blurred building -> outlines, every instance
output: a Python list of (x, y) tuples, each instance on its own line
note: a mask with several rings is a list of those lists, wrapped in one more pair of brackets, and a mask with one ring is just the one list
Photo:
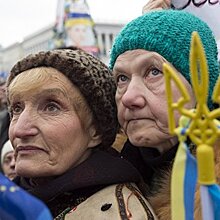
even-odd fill
[[(5, 48), (0, 48), (0, 74), (4, 75), (9, 72), (12, 67), (16, 62), (29, 54), (34, 53), (41, 51), (50, 50), (50, 44), (54, 33), (53, 31), (54, 25), (49, 26), (44, 28), (24, 38), (23, 42), (13, 44)], [(100, 51), (100, 58), (104, 63), (108, 64), (109, 59), (110, 49), (112, 45), (114, 39), (123, 26), (123, 24), (102, 22), (96, 22), (95, 29), (99, 47)]]

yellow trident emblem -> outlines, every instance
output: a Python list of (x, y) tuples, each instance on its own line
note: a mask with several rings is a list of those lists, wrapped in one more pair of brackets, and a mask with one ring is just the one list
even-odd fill
[[(185, 128), (185, 135), (190, 137), (191, 141), (195, 143), (197, 147), (196, 151), (198, 166), (198, 181), (200, 184), (209, 185), (215, 183), (214, 160), (214, 152), (212, 147), (216, 140), (220, 135), (220, 122), (216, 119), (220, 117), (220, 109), (216, 109), (211, 112), (208, 108), (207, 103), (209, 80), (207, 63), (203, 46), (197, 31), (192, 34), (190, 57), (190, 67), (192, 87), (197, 101), (196, 110), (191, 110), (184, 108), (184, 105), (191, 99), (185, 87), (173, 69), (168, 64), (164, 64), (164, 71), (168, 104), (169, 129), (171, 134), (177, 134), (181, 143), (181, 140), (185, 136), (179, 133)], [(173, 80), (181, 92), (182, 96), (176, 103), (173, 103), (171, 85), (171, 80)], [(213, 91), (212, 98), (213, 101), (220, 104), (220, 77), (218, 80)], [(176, 128), (174, 116), (174, 111), (177, 110), (182, 115), (179, 124), (181, 126)]]

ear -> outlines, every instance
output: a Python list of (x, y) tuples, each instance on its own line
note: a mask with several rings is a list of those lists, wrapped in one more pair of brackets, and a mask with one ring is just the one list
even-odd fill
[(93, 126), (92, 125), (89, 129), (89, 131), (88, 131), (90, 135), (90, 140), (88, 144), (88, 148), (92, 148), (96, 146), (101, 143), (102, 140), (101, 135), (98, 135), (95, 127)]

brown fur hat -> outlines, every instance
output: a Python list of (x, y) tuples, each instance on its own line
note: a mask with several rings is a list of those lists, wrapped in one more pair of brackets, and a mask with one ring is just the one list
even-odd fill
[(111, 72), (105, 64), (98, 59), (82, 50), (77, 48), (73, 48), (69, 49), (58, 49), (30, 55), (15, 64), (11, 71), (7, 81), (8, 86), (14, 78), (23, 71), (37, 67), (51, 67), (56, 69), (68, 77), (69, 80), (79, 89), (93, 113), (94, 121), (98, 134), (102, 135), (102, 139), (101, 148), (107, 148), (114, 142), (118, 127), (117, 118), (117, 110), (115, 102), (115, 97), (116, 86)]

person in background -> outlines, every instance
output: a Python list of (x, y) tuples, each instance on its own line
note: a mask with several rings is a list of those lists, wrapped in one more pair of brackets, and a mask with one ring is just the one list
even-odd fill
[(6, 84), (4, 79), (1, 79), (0, 82), (0, 133), (1, 131), (2, 125), (2, 121), (3, 121), (7, 114), (7, 103), (5, 91)]
[(14, 179), (15, 183), (43, 201), (49, 208), (55, 219), (127, 219), (131, 217), (135, 220), (152, 219), (156, 218), (149, 204), (142, 195), (137, 187), (141, 182), (141, 177), (138, 171), (127, 161), (123, 159), (111, 147), (118, 130), (117, 110), (114, 98), (116, 89), (113, 76), (108, 67), (95, 57), (78, 48), (58, 49), (30, 55), (17, 63), (11, 70), (7, 83), (7, 96), (11, 120), (9, 130), (9, 137), (15, 150), (15, 169), (18, 176)]
[[(149, 187), (149, 191), (146, 195), (159, 219), (171, 219), (170, 212), (170, 178), (173, 161), (175, 156), (178, 144), (178, 138), (169, 133), (168, 123), (167, 102), (165, 90), (165, 82), (163, 72), (163, 63), (169, 63), (177, 71), (180, 78), (190, 94), (191, 100), (185, 107), (189, 109), (194, 108), (196, 103), (190, 80), (189, 59), (191, 35), (194, 31), (198, 32), (202, 40), (207, 58), (209, 70), (209, 86), (208, 105), (211, 111), (215, 107), (212, 103), (211, 97), (214, 86), (219, 75), (217, 55), (217, 48), (214, 36), (208, 25), (193, 15), (183, 11), (165, 10), (153, 10), (131, 21), (124, 27), (116, 38), (111, 49), (110, 64), (117, 86), (116, 97), (115, 95), (118, 111), (118, 119), (121, 126), (128, 138), (120, 154), (132, 163), (141, 173), (145, 181)], [(176, 101), (182, 96), (176, 85), (173, 82), (172, 89), (174, 95), (173, 100)], [(178, 124), (179, 114), (175, 114), (175, 118), (176, 124)], [(189, 140), (190, 147), (192, 151), (196, 148)], [(195, 209), (199, 209), (198, 202)]]
[(8, 111), (7, 112), (5, 116), (2, 120), (2, 125), (0, 135), (0, 148), (1, 150), (4, 144), (8, 139), (8, 130), (10, 122), (10, 117)]
[(8, 140), (3, 146), (1, 153), (1, 165), (4, 175), (10, 179), (11, 181), (16, 176), (15, 169), (15, 165), (14, 150), (11, 144), (10, 140)]
[[(8, 139), (8, 133), (9, 119), (10, 121), (7, 107), (7, 102), (5, 90), (6, 84), (5, 79), (1, 79), (0, 82), (0, 153), (4, 144)], [(0, 168), (0, 172), (2, 169), (3, 168)], [(1, 164), (1, 160), (0, 162)]]

